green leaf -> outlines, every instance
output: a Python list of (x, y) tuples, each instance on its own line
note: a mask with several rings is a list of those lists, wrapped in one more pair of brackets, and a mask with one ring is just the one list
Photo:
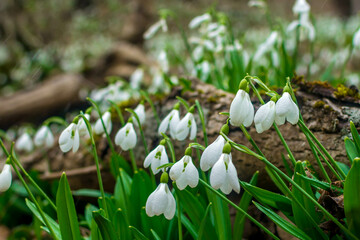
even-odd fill
[(129, 164), (124, 157), (118, 154), (111, 154), (110, 161), (110, 170), (115, 179), (116, 179), (119, 174), (119, 169), (123, 169), (127, 172), (125, 173), (129, 174), (131, 177), (133, 173), (132, 169)]
[[(72, 191), (72, 195), (75, 196), (90, 197), (94, 197), (96, 198), (101, 197), (101, 192), (99, 190), (93, 189), (80, 189), (78, 190)], [(110, 197), (111, 195), (112, 194), (106, 193), (105, 192), (105, 196)]]
[(332, 185), (326, 182), (321, 181), (315, 178), (310, 178), (306, 176), (299, 174), (298, 173), (299, 177), (300, 177), (306, 181), (308, 181), (311, 185), (315, 187), (320, 188), (327, 191), (334, 191), (341, 194), (342, 192), (343, 194), (343, 189), (338, 187), (334, 185)]
[(340, 169), (344, 172), (345, 175), (347, 175), (350, 169), (351, 168), (347, 165), (341, 162), (336, 161), (336, 163)]
[(56, 196), (57, 214), (60, 228), (62, 237), (62, 239), (81, 239), (81, 235), (80, 233), (78, 220), (73, 198), (71, 192), (69, 184), (66, 177), (66, 173), (63, 173), (60, 180)]
[(150, 240), (136, 228), (132, 226), (129, 226), (129, 227), (134, 235), (135, 239), (140, 240)]
[[(198, 234), (196, 229), (195, 227), (187, 217), (183, 214), (181, 214), (181, 221), (183, 225), (189, 232), (193, 239), (197, 239), (198, 238)], [(177, 210), (175, 214), (176, 216), (177, 218)]]
[(292, 176), (292, 172), (290, 168), (289, 164), (284, 155), (281, 153), (282, 160), (285, 167), (286, 172), (288, 176)]
[(253, 202), (255, 206), (273, 221), (274, 223), (287, 232), (296, 237), (303, 240), (309, 240), (313, 239), (311, 238), (304, 232), (296, 226), (293, 225), (289, 222), (282, 218), (272, 210), (261, 205), (259, 203)]
[(117, 178), (115, 186), (114, 193), (115, 204), (117, 208), (121, 208), (125, 213), (127, 212), (130, 205), (130, 199), (129, 201), (131, 190), (132, 180), (131, 178), (124, 169), (120, 169), (119, 174)]
[[(307, 215), (304, 214), (304, 210), (294, 201), (292, 201), (293, 212), (294, 216), (294, 221), (296, 225), (314, 239), (326, 239), (328, 238), (323, 231), (319, 228), (318, 224), (320, 223), (320, 219), (319, 212), (317, 212), (315, 207), (311, 200), (309, 199), (302, 193), (296, 188), (292, 188), (292, 192), (301, 205), (305, 208), (312, 218), (311, 220)], [(295, 166), (295, 172), (293, 180), (304, 190), (312, 197), (315, 199), (310, 183), (299, 176), (300, 175), (306, 176), (304, 168), (302, 162), (298, 161)]]
[(359, 189), (360, 183), (360, 158), (354, 158), (352, 166), (345, 180), (344, 189), (344, 209), (347, 222), (349, 230), (354, 233), (358, 237), (360, 237), (360, 193)]
[(161, 240), (161, 239), (157, 233), (152, 229), (150, 229), (151, 232), (155, 240)]
[[(244, 229), (245, 221), (245, 215), (238, 211), (237, 212), (235, 219), (233, 230), (233, 239), (242, 239)], [(239, 204), (239, 207), (245, 211), (246, 213), (248, 209), (248, 208), (252, 198), (252, 197), (253, 196), (246, 191), (243, 194)], [(252, 177), (252, 178), (249, 183), (251, 184), (249, 185), (256, 185), (257, 183), (259, 172), (260, 171), (256, 171)]]
[(99, 229), (103, 240), (114, 240), (118, 239), (116, 232), (111, 222), (101, 214), (101, 210), (97, 211), (94, 211), (93, 213), (93, 217), (98, 226)]
[(240, 183), (241, 187), (245, 189), (245, 191), (252, 195), (256, 200), (263, 204), (277, 209), (281, 211), (287, 216), (291, 216), (292, 214), (292, 202), (288, 197), (266, 190), (262, 189), (245, 182), (240, 181)]
[[(59, 224), (48, 215), (45, 212), (44, 215), (54, 232), (57, 238), (57, 239), (61, 239), (61, 234)], [(30, 210), (41, 222), (41, 223), (45, 225), (45, 222), (41, 216), (40, 212), (39, 212), (34, 203), (27, 199), (25, 199), (26, 204), (27, 206)], [(43, 228), (49, 233), (50, 233), (48, 229), (47, 228)]]
[(347, 137), (346, 136), (344, 141), (345, 143), (345, 147), (347, 154), (348, 157), (351, 163), (352, 163), (354, 158), (359, 157), (360, 157), (360, 155), (356, 147), (354, 142), (350, 139)]
[(129, 227), (130, 226), (127, 218), (125, 215), (124, 211), (123, 211), (120, 209), (118, 209), (115, 213), (114, 219), (113, 222), (119, 239), (131, 239), (131, 233)]
[(353, 139), (358, 153), (360, 153), (360, 136), (353, 122), (351, 120), (350, 122), (350, 128)]
[(198, 238), (197, 238), (198, 240), (205, 239), (203, 235), (204, 235), (204, 231), (208, 230), (206, 229), (207, 225), (206, 226), (207, 221), (210, 208), (212, 204), (211, 201), (206, 209), (204, 216), (204, 218), (203, 218), (198, 231)]
[(280, 182), (280, 178), (276, 172), (274, 172), (271, 170), (266, 166), (265, 169), (267, 173), (271, 179), (280, 191), (281, 191), (286, 197), (288, 193), (287, 191), (284, 187)]

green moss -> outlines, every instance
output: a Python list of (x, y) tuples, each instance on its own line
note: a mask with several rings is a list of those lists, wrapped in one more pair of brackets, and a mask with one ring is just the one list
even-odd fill
[(352, 97), (358, 99), (360, 99), (360, 95), (357, 90), (349, 88), (341, 84), (339, 84), (336, 88), (335, 92), (334, 93), (335, 96), (340, 99), (346, 97)]
[(321, 100), (317, 100), (319, 101), (316, 101), (313, 107), (316, 108), (321, 108), (325, 106), (325, 102)]

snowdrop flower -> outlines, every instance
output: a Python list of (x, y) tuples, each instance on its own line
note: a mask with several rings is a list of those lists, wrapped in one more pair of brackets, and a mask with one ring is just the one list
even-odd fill
[(360, 27), (355, 33), (353, 37), (353, 41), (352, 41), (354, 49), (355, 48), (360, 48)]
[[(111, 114), (109, 111), (107, 111), (102, 115), (102, 119), (104, 123), (105, 127), (106, 130), (108, 134), (110, 134), (112, 129)], [(94, 130), (97, 135), (104, 133), (104, 130), (102, 122), (100, 118), (96, 121), (95, 125)]]
[(54, 137), (49, 127), (44, 125), (36, 132), (34, 139), (34, 143), (36, 147), (44, 146), (47, 148), (49, 148), (53, 146), (54, 144)]
[(205, 22), (209, 22), (211, 19), (211, 15), (209, 13), (205, 13), (205, 14), (198, 16), (191, 20), (189, 24), (189, 28), (192, 29), (196, 28), (201, 25), (201, 24)]
[(10, 188), (12, 180), (11, 165), (9, 164), (5, 164), (1, 173), (0, 174), (0, 193), (3, 192), (7, 191)]
[[(146, 118), (145, 107), (143, 101), (134, 109), (134, 112), (138, 115), (141, 126), (142, 125), (145, 123)], [(138, 124), (136, 120), (134, 123), (135, 126), (138, 126)]]
[(198, 184), (199, 178), (199, 174), (197, 169), (194, 164), (193, 164), (191, 155), (192, 151), (191, 147), (188, 147), (185, 152), (185, 156), (182, 158), (171, 167), (170, 172), (170, 178), (174, 181), (176, 182), (177, 187), (181, 190), (185, 189), (188, 185), (192, 188), (196, 187)]
[(310, 10), (310, 5), (305, 1), (307, 0), (296, 0), (296, 1), (292, 9), (292, 10), (295, 15), (304, 14), (308, 14)]
[(33, 150), (34, 146), (31, 138), (29, 134), (25, 132), (18, 138), (15, 144), (15, 148), (20, 151), (31, 152)]
[(139, 89), (139, 88), (144, 77), (144, 70), (141, 68), (137, 68), (132, 74), (130, 77), (130, 84), (131, 88), (135, 89)]
[(275, 122), (279, 125), (285, 124), (285, 120), (286, 120), (292, 124), (294, 124), (293, 125), (297, 123), (299, 119), (299, 111), (298, 107), (294, 102), (292, 99), (291, 95), (285, 90), (287, 90), (285, 86), (284, 91), (282, 96), (276, 103), (276, 111)]
[(233, 190), (238, 193), (240, 192), (240, 187), (239, 183), (236, 168), (232, 162), (231, 149), (230, 143), (226, 143), (223, 149), (223, 152), (218, 160), (213, 167), (210, 176), (210, 182), (211, 186), (215, 189), (220, 189), (223, 193), (228, 194)]
[[(81, 136), (90, 136), (85, 122), (83, 118), (81, 117), (79, 120), (77, 125), (80, 137)], [(90, 115), (87, 113), (83, 114), (88, 121), (90, 120)]]
[(165, 19), (163, 18), (151, 26), (149, 28), (143, 35), (144, 39), (149, 39), (153, 37), (161, 28), (163, 32), (167, 32), (168, 30), (167, 24)]
[(144, 167), (147, 168), (151, 165), (151, 169), (154, 175), (155, 174), (156, 174), (161, 170), (157, 168), (165, 164), (169, 163), (169, 162), (165, 147), (166, 140), (163, 139), (157, 147), (149, 153), (145, 159), (144, 163)]
[(265, 8), (266, 6), (266, 2), (265, 2), (262, 0), (251, 0), (248, 2), (248, 6), (251, 7)]
[(206, 61), (204, 61), (200, 64), (201, 78), (202, 81), (206, 82), (206, 81), (209, 77), (211, 73), (211, 66), (209, 62), (205, 60)]
[(160, 124), (158, 131), (158, 134), (161, 135), (161, 133), (166, 133), (167, 129), (170, 128), (170, 136), (174, 139), (176, 139), (176, 129), (180, 121), (180, 117), (179, 110), (180, 105), (178, 102), (174, 107), (172, 111), (164, 118)]
[(275, 46), (276, 42), (278, 38), (278, 33), (275, 31), (274, 30), (266, 40), (264, 43), (260, 44), (260, 45), (255, 54), (253, 59), (255, 60), (253, 61), (259, 61), (262, 56), (266, 53), (272, 50)]
[(248, 127), (252, 124), (254, 117), (254, 108), (251, 102), (250, 97), (247, 91), (248, 87), (248, 82), (244, 79), (243, 79), (240, 84), (239, 90), (238, 91), (235, 97), (230, 106), (230, 124), (234, 126), (241, 126), (242, 124), (246, 127)]
[(160, 65), (161, 69), (164, 73), (167, 73), (169, 70), (169, 64), (166, 51), (162, 50), (158, 56), (158, 61)]
[[(301, 15), (300, 20), (296, 20), (290, 23), (288, 27), (287, 28), (287, 32), (295, 31), (294, 30), (299, 26), (302, 28), (300, 29), (307, 31), (307, 36), (310, 41), (312, 41), (314, 40), (316, 35), (314, 26), (313, 26), (308, 17), (308, 15)], [(301, 31), (301, 39), (303, 39), (303, 31)]]
[[(225, 144), (225, 140), (222, 135), (218, 136), (216, 140), (207, 147), (202, 154), (201, 158), (200, 159), (200, 166), (203, 171), (207, 171), (211, 168), (212, 168), (214, 164), (218, 161), (222, 153), (223, 148)], [(221, 132), (225, 133), (227, 135), (229, 132), (229, 127), (226, 123), (221, 129)]]
[(256, 113), (254, 119), (255, 126), (258, 133), (261, 133), (269, 129), (273, 125), (275, 118), (276, 111), (275, 102), (272, 100), (269, 101), (269, 102), (264, 105), (261, 106)]
[(146, 202), (145, 211), (146, 209), (146, 214), (150, 217), (154, 216), (155, 215), (159, 216), (160, 214), (164, 214), (165, 218), (169, 220), (173, 218), (175, 213), (176, 208), (176, 204), (175, 199), (171, 193), (167, 184), (168, 180), (168, 175), (165, 171), (161, 177), (160, 183), (153, 193), (151, 193)]
[(71, 123), (61, 134), (59, 138), (59, 144), (61, 151), (65, 153), (71, 150), (71, 148), (73, 152), (75, 152), (79, 149), (80, 141), (79, 130), (78, 132), (77, 124), (73, 123)]
[(133, 126), (132, 119), (130, 118), (123, 128), (121, 128), (117, 133), (115, 137), (115, 144), (120, 146), (124, 151), (126, 151), (134, 148), (137, 142), (137, 136)]
[(182, 118), (176, 128), (176, 139), (180, 141), (181, 141), (185, 140), (189, 133), (190, 131), (190, 135), (189, 139), (191, 140), (195, 139), (197, 131), (197, 127), (194, 116), (193, 115), (195, 108), (194, 110), (194, 106), (192, 107), (191, 107), (189, 111), (185, 116), (183, 119)]

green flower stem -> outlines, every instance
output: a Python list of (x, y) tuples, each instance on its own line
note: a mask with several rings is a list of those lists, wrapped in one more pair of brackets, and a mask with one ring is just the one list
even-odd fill
[(149, 152), (148, 149), (147, 144), (144, 134), (140, 120), (138, 116), (135, 111), (129, 108), (126, 108), (125, 110), (130, 113), (133, 114), (138, 124), (140, 133), (144, 147), (145, 151), (145, 153), (147, 156)]
[(185, 108), (187, 112), (189, 111), (190, 107), (187, 101), (179, 96), (176, 96), (176, 99), (180, 101), (180, 102)]
[(68, 126), (68, 123), (62, 118), (58, 117), (54, 116), (56, 117), (51, 117), (45, 120), (43, 124), (48, 126), (49, 125), (52, 123), (58, 123), (56, 124), (62, 125), (66, 127)]
[(116, 152), (113, 144), (112, 143), (111, 139), (108, 132), (107, 133), (107, 129), (106, 129), (104, 121), (103, 122), (101, 111), (98, 105), (95, 101), (88, 97), (87, 100), (91, 102), (96, 109), (99, 115), (100, 120), (102, 124), (104, 131), (105, 134), (111, 150), (112, 154), (116, 154)]
[(296, 163), (296, 162), (295, 158), (292, 153), (292, 152), (289, 147), (287, 143), (283, 137), (279, 129), (276, 124), (275, 122), (273, 125), (273, 126), (279, 137), (281, 141), (289, 155), (289, 157), (294, 167)]
[(224, 201), (229, 204), (244, 215), (251, 221), (261, 229), (274, 239), (280, 239), (277, 237), (259, 222), (250, 215), (245, 211), (231, 201), (223, 195), (210, 186), (210, 185), (203, 180), (201, 179), (199, 179), (200, 183), (202, 184), (208, 189), (217, 195)]
[(343, 225), (330, 213), (320, 204), (303, 189), (295, 182), (289, 177), (265, 158), (257, 154), (244, 146), (241, 146), (241, 147), (237, 144), (230, 140), (229, 142), (232, 144), (233, 148), (241, 152), (246, 153), (253, 156), (257, 158), (263, 162), (271, 169), (276, 172), (282, 177), (292, 184), (293, 187), (295, 187), (305, 196), (319, 209), (332, 221), (341, 229), (347, 234), (353, 238), (354, 239), (359, 239), (352, 233)]
[[(178, 222), (178, 226), (179, 240), (181, 240), (183, 239), (182, 232), (181, 215), (181, 208), (179, 198), (177, 194), (175, 194), (177, 204), (177, 208), (178, 214), (177, 213)], [(171, 140), (168, 136), (163, 133), (161, 134), (163, 135), (168, 147), (169, 148), (173, 163), (177, 162), (176, 161), (176, 157), (174, 149), (174, 147)]]
[(326, 156), (331, 163), (335, 168), (340, 175), (342, 179), (345, 179), (346, 177), (345, 173), (342, 170), (337, 164), (330, 154), (329, 153), (323, 146), (315, 136), (308, 128), (302, 120), (299, 120), (298, 124), (299, 126), (303, 131), (303, 132), (306, 131), (309, 135), (315, 142), (322, 151)]
[(118, 115), (120, 120), (121, 126), (124, 126), (125, 124), (125, 122), (123, 116), (121, 112), (121, 110), (118, 105), (114, 102), (110, 100), (108, 100), (111, 105), (113, 106), (116, 111)]
[(138, 171), (138, 170), (135, 158), (134, 153), (132, 149), (130, 149), (129, 152), (132, 166), (134, 173)]
[(196, 100), (195, 103), (198, 110), (199, 117), (202, 125), (203, 135), (205, 147), (209, 146), (208, 145), (208, 139), (207, 135), (206, 126), (204, 115), (203, 109), (202, 108), (198, 100)]
[[(57, 207), (47, 195), (39, 186), (28, 173), (23, 167), (19, 161), (15, 156), (12, 156), (12, 158), (15, 164), (16, 164), (26, 177), (40, 193), (49, 203), (52, 208), (56, 211), (57, 211)], [(11, 157), (9, 153), (6, 149), (1, 138), (0, 139), (0, 145), (4, 152), (7, 157)]]
[(155, 107), (151, 99), (148, 94), (149, 93), (144, 92), (146, 91), (141, 90), (140, 92), (141, 94), (149, 104), (153, 112), (153, 113), (158, 125), (160, 125), (160, 119), (158, 115)]
[[(14, 143), (12, 143), (11, 150), (11, 154), (4, 148), (6, 153), (10, 159), (10, 163), (12, 166), (16, 174), (22, 183), (26, 190), (29, 195), (30, 199), (33, 201), (37, 208), (39, 212), (50, 232), (50, 233), (54, 239), (58, 239), (57, 238), (54, 232), (45, 215), (38, 202), (32, 193), (30, 189), (19, 171), (16, 166), (16, 161), (14, 157), (13, 150)], [(3, 148), (3, 144), (1, 140), (1, 142)]]
[(264, 156), (264, 155), (259, 148), (248, 132), (244, 126), (245, 125), (241, 124), (240, 127), (242, 131), (247, 139), (255, 149), (259, 155)]
[[(279, 175), (270, 168), (267, 165), (267, 171), (271, 171), (277, 179), (282, 188), (286, 191), (287, 195), (291, 197), (294, 202), (300, 207), (309, 218), (309, 220), (313, 222), (316, 226), (317, 224), (316, 222), (311, 215), (299, 201), (295, 196), (288, 186)], [(237, 146), (238, 148), (238, 146), (239, 145), (234, 142), (223, 133), (221, 133), (222, 136), (233, 145)], [(263, 154), (259, 149), (260, 153), (259, 155), (265, 158), (264, 154)], [(253, 140), (253, 142), (255, 145), (256, 147), (256, 144)], [(248, 134), (250, 138), (252, 137)], [(322, 232), (319, 233), (322, 234)], [(250, 149), (249, 151), (251, 151)], [(245, 130), (246, 132), (246, 129)]]
[(99, 164), (99, 159), (97, 153), (96, 146), (92, 130), (90, 123), (83, 114), (80, 114), (80, 117), (82, 117), (85, 123), (90, 136), (92, 146), (93, 154), (95, 160), (97, 175), (99, 186), (101, 194), (101, 200), (102, 200), (105, 212), (105, 217), (107, 217), (109, 216), (106, 202), (104, 189), (101, 174)]

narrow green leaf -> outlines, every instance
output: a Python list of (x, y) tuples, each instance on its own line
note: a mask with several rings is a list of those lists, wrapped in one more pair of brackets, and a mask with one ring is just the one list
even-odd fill
[[(304, 196), (297, 188), (293, 188), (292, 191), (294, 195), (297, 199), (304, 207), (311, 216), (312, 218), (311, 220), (306, 214), (305, 216), (303, 209), (297, 204), (292, 200), (292, 204), (295, 224), (301, 229), (314, 239), (326, 239), (328, 238), (324, 232), (319, 227), (320, 219), (319, 212), (317, 212), (315, 207), (311, 200)], [(304, 168), (302, 162), (298, 161), (295, 165), (295, 172), (293, 180), (299, 185), (311, 196), (315, 199), (311, 186), (309, 182), (301, 178), (299, 175), (303, 175), (306, 176)]]
[(71, 192), (69, 184), (66, 177), (66, 173), (63, 173), (60, 180), (56, 197), (57, 213), (60, 228), (62, 237), (62, 239), (81, 239), (81, 235), (80, 233), (78, 220), (73, 198)]
[(358, 153), (360, 153), (360, 136), (353, 122), (351, 120), (350, 122), (350, 129), (355, 145)]
[(110, 170), (115, 179), (116, 179), (119, 174), (119, 169), (124, 169), (128, 175), (132, 176), (133, 172), (131, 167), (124, 157), (116, 153), (117, 154), (111, 154), (110, 161)]
[(118, 209), (115, 213), (113, 223), (119, 239), (131, 239), (131, 233), (129, 227), (130, 226), (127, 218), (125, 215), (124, 211), (123, 211), (120, 209)]
[(289, 222), (282, 218), (272, 210), (261, 205), (259, 203), (253, 202), (255, 206), (273, 221), (274, 223), (287, 232), (296, 237), (303, 240), (310, 240), (313, 238), (310, 238), (307, 234), (297, 227), (293, 225)]
[[(83, 188), (85, 189), (81, 189), (73, 191), (72, 190), (72, 195), (75, 196), (90, 197), (94, 197), (96, 198), (101, 197), (101, 192), (99, 190), (93, 189), (87, 189)], [(105, 196), (110, 197), (111, 195), (112, 194), (106, 193), (105, 192)]]
[(284, 155), (281, 153), (282, 160), (285, 167), (286, 172), (288, 176), (292, 176), (292, 172), (290, 168), (289, 164)]
[(210, 208), (212, 204), (211, 201), (206, 209), (204, 216), (204, 218), (203, 218), (198, 231), (198, 237), (197, 239), (199, 240), (203, 239), (207, 239), (205, 238), (204, 237), (204, 231), (208, 230), (206, 229), (207, 225), (206, 225), (209, 212)]
[(349, 230), (354, 233), (358, 237), (360, 237), (360, 193), (359, 189), (360, 183), (360, 158), (354, 158), (352, 166), (346, 178), (344, 186), (344, 209), (347, 222)]
[[(195, 227), (188, 218), (188, 217), (183, 214), (181, 214), (181, 221), (183, 225), (189, 232), (193, 239), (197, 239), (198, 238), (198, 234), (196, 229)], [(177, 212), (175, 213), (176, 217), (177, 217)]]
[(157, 233), (152, 229), (150, 229), (151, 232), (155, 240), (161, 240), (161, 239)]
[(135, 238), (135, 239), (140, 240), (150, 240), (146, 237), (145, 236), (145, 235), (141, 233), (138, 229), (132, 226), (129, 226), (129, 227), (133, 233)]
[[(246, 218), (245, 215), (238, 211), (237, 212), (235, 219), (233, 230), (233, 239), (242, 239), (244, 229), (245, 221)], [(241, 199), (239, 205), (240, 208), (247, 212), (250, 203), (253, 196), (246, 191), (243, 194)], [(253, 186), (257, 184), (258, 176), (260, 171), (256, 171), (252, 177), (249, 183)]]
[(116, 232), (111, 222), (100, 213), (102, 211), (100, 210), (98, 211), (94, 211), (93, 213), (93, 217), (98, 226), (99, 229), (103, 240), (114, 240), (118, 239)]
[(298, 174), (300, 178), (304, 179), (304, 180), (309, 182), (312, 186), (323, 189), (323, 190), (330, 191), (334, 191), (339, 193), (343, 193), (343, 189), (338, 187), (334, 185), (332, 185), (326, 182), (324, 182), (314, 178), (310, 178), (306, 176), (299, 174)]
[(347, 154), (348, 157), (351, 163), (352, 163), (354, 158), (356, 157), (360, 157), (360, 155), (356, 147), (354, 142), (350, 139), (347, 137), (346, 136), (344, 140), (345, 144), (345, 147)]
[(260, 188), (252, 185), (248, 183), (240, 181), (240, 184), (243, 189), (250, 194), (258, 201), (263, 204), (268, 206), (273, 207), (281, 211), (287, 216), (291, 216), (292, 214), (292, 201), (288, 198), (282, 195), (266, 190)]
[[(49, 216), (45, 213), (44, 212), (45, 217), (50, 225), (54, 232), (57, 237), (57, 239), (61, 239), (61, 234), (59, 224)], [(27, 199), (25, 199), (25, 202), (27, 206), (37, 219), (39, 219), (41, 223), (45, 225), (45, 221), (42, 219), (41, 215), (36, 207), (34, 203)], [(46, 227), (46, 231), (49, 233), (50, 233), (48, 229)]]

